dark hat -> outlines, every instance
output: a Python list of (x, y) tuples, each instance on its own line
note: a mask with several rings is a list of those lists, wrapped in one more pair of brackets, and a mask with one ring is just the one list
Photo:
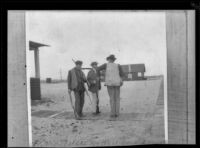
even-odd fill
[(91, 66), (99, 64), (97, 62), (93, 62), (92, 61)]
[(78, 60), (74, 63), (77, 65), (82, 65), (83, 62), (79, 60)]
[(116, 60), (116, 59), (114, 55), (111, 55), (106, 58), (107, 60), (111, 59), (112, 60)]

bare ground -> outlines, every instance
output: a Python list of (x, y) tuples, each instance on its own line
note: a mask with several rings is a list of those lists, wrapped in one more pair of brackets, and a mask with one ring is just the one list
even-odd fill
[(164, 127), (163, 86), (163, 82), (160, 78), (155, 80), (137, 81), (125, 82), (121, 89), (120, 116), (114, 121), (109, 121), (109, 113), (110, 111), (109, 100), (106, 88), (103, 85), (100, 94), (100, 109), (102, 113), (98, 116), (93, 116), (91, 113), (91, 107), (87, 94), (85, 97), (84, 114), (86, 115), (85, 120), (75, 120), (74, 117), (67, 92), (67, 84), (65, 83), (49, 84), (41, 83), (42, 101), (32, 101), (32, 122), (33, 146), (40, 147), (58, 147), (93, 146), (128, 145), (153, 144), (159, 144), (164, 143)]

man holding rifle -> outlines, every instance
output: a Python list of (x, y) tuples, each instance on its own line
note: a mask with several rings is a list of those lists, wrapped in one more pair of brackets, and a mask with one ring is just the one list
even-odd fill
[(87, 82), (86, 78), (84, 74), (81, 69), (83, 61), (77, 61), (75, 62), (76, 66), (68, 72), (68, 79), (67, 77), (68, 85), (68, 91), (71, 98), (71, 91), (75, 92), (74, 93), (75, 99), (75, 104), (74, 111), (76, 119), (81, 119), (79, 118), (83, 117), (83, 113), (82, 112), (84, 104), (84, 93), (86, 89), (85, 88), (84, 83)]
[(98, 63), (96, 62), (92, 62), (91, 65), (92, 69), (88, 72), (87, 78), (89, 85), (89, 91), (91, 92), (93, 100), (93, 107), (94, 113), (92, 114), (96, 115), (100, 113), (99, 108), (99, 91), (101, 88), (101, 84), (99, 76), (97, 72), (97, 67)]

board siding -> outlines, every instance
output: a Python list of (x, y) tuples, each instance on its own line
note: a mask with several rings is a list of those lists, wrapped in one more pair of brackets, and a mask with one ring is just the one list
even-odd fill
[(21, 11), (8, 11), (8, 147), (28, 147), (29, 145), (28, 122), (28, 114), (27, 97), (26, 74), (26, 67), (25, 69), (26, 61), (26, 51), (25, 28), (25, 13)]
[(167, 76), (168, 90), (168, 138), (169, 136), (168, 143), (171, 144), (195, 144), (195, 66), (194, 31), (194, 12), (188, 11), (166, 11), (166, 31), (167, 37), (166, 35), (167, 43), (167, 72), (168, 78)]

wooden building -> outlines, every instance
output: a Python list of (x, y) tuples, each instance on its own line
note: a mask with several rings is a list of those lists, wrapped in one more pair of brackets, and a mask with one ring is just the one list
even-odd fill
[(145, 72), (145, 64), (131, 64), (129, 65), (121, 65), (123, 70), (125, 74), (125, 80), (129, 81), (130, 80), (145, 80), (144, 74)]
[(52, 79), (50, 78), (46, 78), (46, 83), (52, 83)]
[[(130, 64), (128, 65), (121, 65), (124, 73), (125, 75), (125, 76), (124, 80), (126, 81), (141, 80), (146, 80), (146, 78), (144, 76), (145, 70), (146, 72), (145, 68), (145, 64)], [(102, 72), (101, 70), (100, 77), (103, 82), (104, 80), (105, 82), (105, 70), (103, 70)]]

